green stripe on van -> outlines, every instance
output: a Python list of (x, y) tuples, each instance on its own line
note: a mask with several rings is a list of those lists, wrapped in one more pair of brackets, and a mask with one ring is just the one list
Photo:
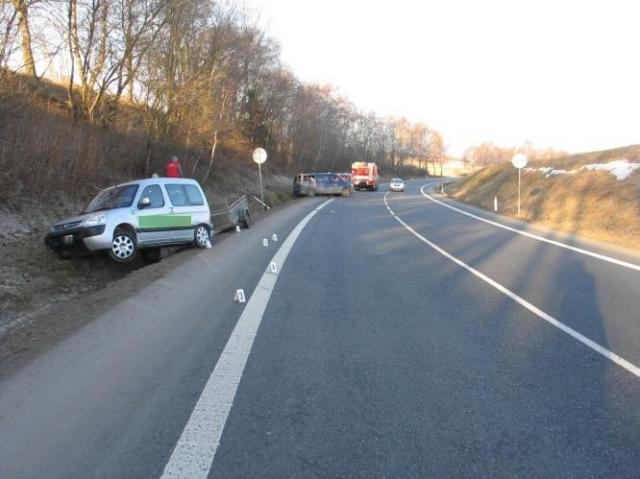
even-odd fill
[(161, 228), (184, 227), (188, 227), (192, 226), (191, 215), (183, 215), (166, 214), (162, 215), (143, 215), (138, 217), (139, 228)]

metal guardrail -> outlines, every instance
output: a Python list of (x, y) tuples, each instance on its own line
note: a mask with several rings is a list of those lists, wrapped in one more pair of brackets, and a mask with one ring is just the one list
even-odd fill
[(253, 198), (266, 209), (269, 211), (270, 211), (271, 207), (262, 201), (258, 197), (254, 195)]

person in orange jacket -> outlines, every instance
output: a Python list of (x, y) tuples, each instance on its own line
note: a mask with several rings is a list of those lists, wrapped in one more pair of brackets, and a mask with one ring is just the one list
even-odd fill
[(182, 169), (177, 157), (174, 155), (171, 159), (166, 165), (166, 176), (173, 178), (178, 178), (182, 177)]

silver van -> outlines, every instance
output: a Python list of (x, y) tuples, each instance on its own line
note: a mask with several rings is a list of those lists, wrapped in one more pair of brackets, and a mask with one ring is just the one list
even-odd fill
[(192, 179), (174, 178), (150, 178), (125, 183), (102, 190), (88, 205), (81, 214), (55, 223), (45, 238), (45, 244), (64, 258), (75, 252), (84, 251), (94, 252), (106, 250), (112, 259), (121, 263), (131, 261), (139, 251), (144, 258), (151, 261), (160, 259), (160, 247), (193, 243), (196, 247), (203, 248), (208, 247), (213, 232), (209, 206), (203, 191), (198, 182)]

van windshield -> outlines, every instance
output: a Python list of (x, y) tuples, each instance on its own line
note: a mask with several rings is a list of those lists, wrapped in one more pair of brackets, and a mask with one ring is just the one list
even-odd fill
[(90, 202), (83, 212), (84, 213), (89, 213), (106, 210), (118, 208), (128, 207), (132, 204), (138, 189), (140, 185), (134, 184), (126, 185), (109, 188), (102, 191)]

